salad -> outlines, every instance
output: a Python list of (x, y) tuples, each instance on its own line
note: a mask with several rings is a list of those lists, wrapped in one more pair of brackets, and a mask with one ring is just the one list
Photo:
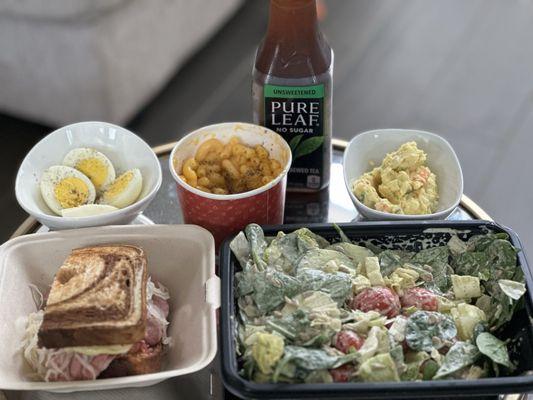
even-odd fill
[(341, 241), (333, 244), (304, 227), (288, 234), (280, 232), (274, 237), (266, 237), (258, 225), (250, 224), (231, 241), (230, 247), (242, 269), (235, 276), (237, 309), (237, 346), (241, 376), (258, 383), (304, 383), (406, 381), (448, 379), (474, 379), (511, 373), (515, 367), (510, 359), (506, 341), (501, 338), (500, 328), (512, 319), (514, 311), (523, 306), (522, 298), (526, 290), (522, 271), (517, 265), (517, 251), (505, 233), (489, 233), (467, 237), (454, 233), (441, 245), (414, 251), (379, 248), (370, 242), (353, 244), (337, 225)]

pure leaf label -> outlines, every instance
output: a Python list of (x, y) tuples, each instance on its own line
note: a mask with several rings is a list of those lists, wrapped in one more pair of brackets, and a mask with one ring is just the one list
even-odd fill
[(330, 135), (330, 124), (326, 124), (326, 119), (324, 106), (325, 102), (326, 90), (324, 84), (305, 86), (283, 86), (266, 84), (264, 88), (264, 125), (282, 136), (290, 146), (293, 157), (292, 164), (288, 177), (288, 186), (295, 188), (320, 189), (329, 166), (325, 165), (326, 160), (325, 137)]
[(291, 149), (292, 152), (294, 153), (298, 145), (303, 137), (303, 133), (299, 135), (295, 136), (290, 140), (289, 145)]
[(296, 148), (294, 156), (296, 159), (311, 153), (321, 147), (324, 141), (324, 137), (312, 137), (304, 141)]
[(477, 336), (476, 340), (476, 344), (480, 352), (491, 359), (495, 363), (503, 365), (509, 368), (513, 367), (510, 360), (505, 342), (501, 341), (493, 335), (487, 332), (482, 332)]

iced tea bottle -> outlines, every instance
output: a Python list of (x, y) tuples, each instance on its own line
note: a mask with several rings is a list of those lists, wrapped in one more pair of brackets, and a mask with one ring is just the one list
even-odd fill
[(329, 185), (331, 154), (332, 120), (332, 90), (333, 52), (318, 26), (316, 4), (316, 0), (271, 0), (268, 29), (265, 38), (258, 48), (254, 65), (252, 90), (254, 114), (254, 122), (267, 127), (279, 133), (289, 144), (292, 151), (293, 161), (288, 177), (288, 189), (294, 191), (317, 191)]

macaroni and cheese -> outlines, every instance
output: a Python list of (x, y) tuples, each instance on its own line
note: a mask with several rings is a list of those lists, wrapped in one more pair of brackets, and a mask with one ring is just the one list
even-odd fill
[(225, 144), (214, 138), (206, 141), (200, 145), (194, 156), (186, 160), (182, 166), (180, 178), (191, 186), (206, 192), (217, 194), (230, 194), (246, 192), (260, 187), (269, 183), (282, 172), (282, 166), (278, 161), (270, 157), (269, 153), (261, 144), (253, 147), (242, 144), (238, 137), (233, 137)]

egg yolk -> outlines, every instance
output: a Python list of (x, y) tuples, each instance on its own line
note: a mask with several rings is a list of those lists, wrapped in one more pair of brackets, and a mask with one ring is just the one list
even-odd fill
[(89, 189), (83, 180), (75, 177), (68, 177), (63, 179), (55, 185), (54, 190), (55, 197), (60, 204), (62, 208), (72, 208), (86, 203), (89, 195)]
[(76, 168), (87, 176), (92, 182), (96, 188), (96, 189), (100, 189), (104, 183), (107, 177), (108, 173), (107, 166), (100, 160), (96, 158), (87, 158), (82, 160), (81, 160), (76, 164)]
[(104, 195), (104, 197), (108, 198), (112, 198), (120, 194), (128, 185), (132, 180), (134, 175), (132, 171), (128, 171), (120, 176), (109, 186)]

